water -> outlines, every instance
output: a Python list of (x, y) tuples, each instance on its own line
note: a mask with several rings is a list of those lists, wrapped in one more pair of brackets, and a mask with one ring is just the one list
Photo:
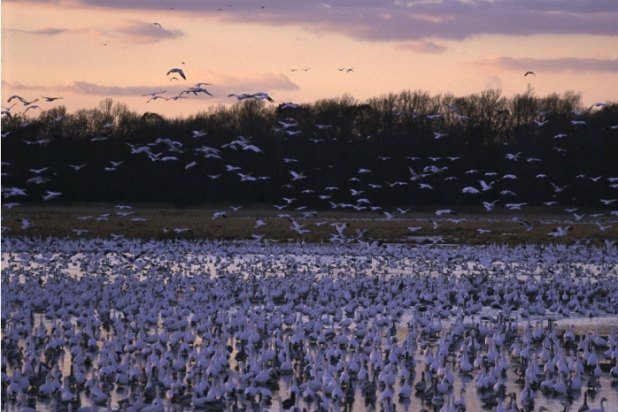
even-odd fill
[[(160, 347), (159, 370), (173, 371), (162, 358), (165, 353), (177, 361), (181, 354), (172, 342), (182, 332), (194, 340), (187, 347), (199, 357), (214, 349), (226, 360), (226, 369), (215, 376), (209, 387), (224, 387), (225, 382), (244, 392), (254, 378), (250, 361), (235, 360), (241, 348), (241, 331), (258, 335), (258, 345), (248, 355), (256, 362), (267, 347), (283, 353), (305, 327), (301, 342), (296, 343), (314, 374), (316, 369), (332, 370), (322, 376), (323, 389), (330, 374), (342, 378), (337, 365), (347, 368), (366, 350), (368, 377), (385, 378), (385, 369), (397, 376), (390, 388), (395, 395), (393, 401), (380, 404), (380, 390), (375, 391), (376, 401), (367, 405), (360, 380), (344, 401), (332, 401), (329, 410), (401, 410), (440, 409), (418, 396), (404, 402), (398, 402), (403, 367), (408, 367), (412, 385), (418, 382), (443, 341), (450, 339), (441, 368), (451, 370), (453, 383), (442, 399), (458, 400), (462, 395), (469, 410), (488, 410), (475, 383), (491, 365), (477, 367), (468, 375), (459, 372), (463, 342), (470, 335), (482, 346), (475, 353), (488, 355), (492, 347), (477, 331), (509, 325), (508, 339), (495, 349), (505, 361), (504, 393), (516, 392), (518, 401), (523, 387), (516, 374), (518, 359), (512, 356), (512, 345), (538, 329), (561, 337), (571, 325), (578, 338), (598, 336), (614, 338), (618, 330), (617, 254), (615, 249), (568, 248), (437, 246), (413, 248), (401, 245), (263, 245), (252, 243), (191, 242), (87, 241), (7, 241), (2, 248), (2, 318), (3, 348), (12, 336), (25, 357), (40, 362), (52, 335), (65, 340), (59, 357), (54, 360), (63, 376), (70, 375), (77, 343), (70, 340), (85, 331), (96, 336), (92, 363), (85, 369), (86, 381), (101, 384), (109, 353), (116, 353), (114, 363), (142, 369), (156, 362), (148, 357), (154, 347)], [(161, 392), (168, 410), (190, 410), (190, 389), (178, 390), (175, 386), (198, 383), (189, 371), (202, 369), (187, 358), (185, 375), (164, 382)], [(608, 372), (614, 363), (605, 360), (607, 348), (593, 348), (604, 369), (587, 402), (594, 406), (605, 396), (607, 407), (618, 405), (618, 393)], [(279, 410), (279, 401), (289, 397), (291, 385), (303, 386), (312, 374), (298, 372), (294, 377), (283, 375), (271, 389), (273, 399), (256, 404), (259, 409)], [(107, 407), (118, 409), (142, 395), (139, 383), (123, 386), (114, 381), (108, 389)], [(561, 411), (565, 396), (546, 395), (536, 390), (535, 406)], [(456, 294), (466, 288), (492, 291), (502, 302), (469, 298), (460, 302)], [(594, 299), (583, 298), (570, 306), (553, 293), (570, 289), (595, 292)], [(40, 411), (68, 408), (59, 400), (23, 396)], [(407, 342), (412, 351), (407, 365), (402, 356), (389, 360), (385, 349), (398, 350)], [(538, 297), (541, 289), (544, 299), (530, 298), (530, 305), (517, 305), (521, 297), (504, 298), (512, 289)], [(584, 354), (559, 340), (560, 350), (573, 362)], [(253, 405), (244, 395), (233, 398), (228, 391), (226, 407)], [(3, 364), (8, 377), (25, 365), (10, 361), (3, 349)], [(26, 352), (33, 332), (45, 338), (34, 353)], [(571, 394), (572, 410), (580, 406), (585, 388)], [(162, 343), (144, 343), (143, 337), (166, 333)], [(83, 388), (78, 392), (81, 405), (90, 405), (89, 391)], [(151, 349), (141, 354), (127, 346), (139, 342)], [(542, 340), (530, 343), (531, 350), (539, 355), (543, 350)], [(18, 401), (6, 400), (3, 410), (19, 410)], [(317, 402), (302, 401), (297, 405), (317, 410)], [(338, 356), (328, 363), (326, 352), (339, 349)], [(94, 319), (102, 321), (93, 332), (87, 324)], [(461, 328), (461, 337), (453, 338), (453, 329)], [(313, 330), (310, 325), (319, 320), (323, 327)], [(434, 333), (422, 331), (433, 326), (441, 330)], [(261, 363), (254, 371), (272, 364)], [(343, 335), (346, 344), (336, 343)], [(208, 357), (210, 366), (217, 357)]]

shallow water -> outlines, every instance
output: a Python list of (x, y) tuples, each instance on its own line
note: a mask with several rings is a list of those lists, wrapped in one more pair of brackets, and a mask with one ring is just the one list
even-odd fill
[[(10, 244), (2, 252), (2, 301), (3, 337), (21, 323), (14, 318), (18, 313), (12, 294), (19, 289), (18, 284), (35, 286), (33, 279), (41, 279), (40, 293), (51, 293), (46, 285), (73, 279), (96, 278), (102, 288), (113, 287), (119, 282), (136, 280), (135, 286), (155, 287), (150, 278), (159, 279), (165, 287), (173, 288), (177, 279), (241, 278), (248, 282), (263, 279), (297, 277), (329, 288), (333, 281), (341, 288), (345, 288), (345, 279), (378, 279), (383, 283), (407, 279), (427, 282), (462, 279), (479, 276), (502, 277), (543, 284), (545, 276), (571, 278), (592, 284), (609, 282), (610, 293), (616, 294), (615, 286), (618, 255), (615, 250), (557, 249), (549, 251), (531, 248), (504, 248), (495, 250), (495, 259), (487, 259), (481, 248), (465, 247), (432, 247), (412, 248), (395, 245), (379, 248), (369, 245), (347, 246), (313, 245), (269, 246), (254, 244), (206, 244), (201, 248), (187, 251), (175, 244), (142, 245), (138, 244), (124, 245), (143, 249), (135, 253), (110, 252), (106, 254), (96, 253), (97, 246), (82, 242), (79, 248), (63, 245), (64, 251), (40, 251), (50, 245)], [(524, 313), (528, 308), (514, 308), (508, 316), (520, 324), (516, 329), (520, 337), (528, 324), (547, 326), (547, 319), (555, 319), (555, 329), (560, 336), (571, 324), (578, 335), (589, 333), (606, 336), (618, 333), (618, 319), (615, 314), (596, 310), (593, 317), (574, 312), (567, 316), (543, 307), (544, 314)], [(450, 393), (459, 400), (461, 386), (466, 386), (464, 398), (469, 411), (485, 409), (474, 384), (482, 369), (477, 369), (469, 376), (457, 373), (456, 348), (452, 348), (446, 363), (451, 365), (455, 379)], [(432, 321), (442, 324), (442, 333), (420, 339), (414, 355), (414, 382), (418, 382), (427, 366), (424, 354), (427, 348), (436, 350), (440, 339), (456, 323), (454, 314)], [(367, 405), (358, 384), (352, 405), (332, 404), (329, 409), (369, 410), (390, 409), (415, 411), (424, 408), (433, 409), (417, 397), (412, 397), (409, 402), (386, 404)], [(601, 397), (608, 398), (607, 408), (618, 405), (618, 392), (606, 370), (600, 378), (596, 390), (589, 394), (589, 404), (596, 405)], [(465, 330), (472, 330), (481, 322), (494, 322), (504, 311), (490, 306), (481, 306), (471, 315), (462, 317)], [(407, 326), (419, 316), (419, 305), (415, 304), (397, 315), (395, 336), (400, 345), (412, 330)], [(292, 378), (282, 377), (269, 405), (263, 402), (258, 405), (260, 409), (279, 410), (278, 400), (288, 398)], [(506, 373), (506, 393), (515, 392), (518, 396), (523, 387), (516, 380), (513, 368), (515, 363), (507, 346), (502, 351), (511, 368)], [(388, 327), (375, 326), (381, 315), (350, 322), (349, 330), (358, 330), (360, 323), (379, 332), (384, 345), (389, 338)], [(547, 396), (537, 391), (535, 409), (545, 405), (550, 410), (561, 410), (564, 397)], [(34, 331), (42, 324), (49, 335), (57, 315), (34, 314), (32, 327)], [(131, 389), (121, 392), (117, 388), (110, 392), (109, 407), (119, 408), (118, 402), (129, 397)], [(65, 406), (55, 400), (47, 401), (37, 399), (36, 410), (56, 410)], [(72, 357), (67, 347), (59, 364), (64, 376), (70, 373)], [(114, 331), (101, 327), (98, 346), (116, 338)], [(157, 324), (146, 331), (150, 334), (165, 332), (164, 317), (160, 311)], [(253, 302), (250, 310), (258, 313), (271, 311), (264, 302)], [(572, 410), (581, 406), (583, 390), (574, 395)], [(233, 358), (237, 351), (237, 340), (228, 340), (235, 348), (229, 363), (230, 370), (237, 366)], [(239, 306), (231, 305), (221, 309), (231, 316), (239, 311)], [(201, 347), (201, 335), (194, 327), (189, 331), (196, 336), (194, 347)], [(168, 402), (169, 410), (188, 410), (192, 408)], [(6, 401), (3, 410), (20, 410), (16, 403)], [(90, 404), (86, 391), (80, 391), (82, 405)], [(296, 317), (306, 324), (310, 317), (297, 311)], [(298, 402), (310, 410), (316, 409), (316, 403)], [(306, 350), (319, 352), (318, 347), (305, 342)], [(175, 299), (180, 308), (187, 297), (179, 295)], [(91, 379), (96, 379), (96, 365), (87, 373)], [(336, 334), (345, 333), (340, 325), (334, 323)], [(399, 392), (400, 382), (398, 378), (393, 388), (395, 394)], [(77, 330), (75, 315), (69, 319)], [(281, 334), (293, 336), (293, 328)], [(5, 370), (9, 375), (14, 372), (9, 365)], [(325, 319), (325, 326), (333, 323), (333, 319)], [(123, 313), (111, 311), (112, 318)], [(23, 348), (25, 343), (23, 337), (18, 344)], [(432, 303), (426, 302), (420, 307), (430, 307)]]

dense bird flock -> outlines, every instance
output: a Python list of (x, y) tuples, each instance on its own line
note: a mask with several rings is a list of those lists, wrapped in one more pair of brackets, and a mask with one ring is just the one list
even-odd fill
[[(617, 249), (574, 246), (469, 247), (421, 247), (362, 245), (266, 245), (253, 242), (212, 242), (112, 240), (48, 240), (6, 239), (3, 246), (2, 297), (2, 397), (5, 410), (98, 410), (106, 407), (122, 411), (205, 410), (362, 410), (366, 408), (457, 411), (485, 408), (501, 411), (532, 410), (536, 404), (554, 410), (593, 403), (618, 402), (615, 391), (607, 388), (618, 381), (618, 338), (615, 327), (592, 327), (594, 318), (618, 315)], [(584, 328), (558, 322), (564, 317), (570, 323), (576, 316), (592, 319)]]
[[(311, 228), (297, 218), (313, 219), (322, 211), (355, 213), (374, 212), (389, 220), (421, 209), (446, 218), (461, 211), (488, 214), (508, 212), (528, 231), (534, 227), (525, 217), (529, 209), (566, 213), (571, 217), (563, 224), (545, 231), (548, 236), (567, 239), (575, 223), (587, 223), (601, 239), (613, 226), (618, 212), (618, 164), (614, 159), (618, 149), (618, 116), (615, 105), (599, 103), (583, 109), (577, 95), (534, 97), (531, 92), (508, 99), (493, 91), (461, 98), (407, 92), (377, 98), (361, 104), (348, 97), (305, 105), (290, 103), (269, 103), (272, 98), (266, 92), (235, 94), (240, 103), (182, 120), (170, 120), (154, 114), (138, 115), (107, 99), (98, 109), (67, 114), (61, 106), (41, 113), (37, 119), (8, 114), (3, 117), (2, 185), (3, 206), (9, 210), (25, 203), (61, 204), (96, 201), (131, 202), (170, 202), (180, 205), (207, 203), (221, 208), (211, 218), (227, 218), (225, 202), (235, 207), (260, 205), (291, 221), (290, 233), (297, 237), (311, 233)], [(26, 217), (16, 227), (25, 234), (38, 223)], [(131, 223), (144, 219), (127, 210), (120, 211)], [(206, 83), (201, 82), (183, 92), (195, 96)], [(74, 229), (79, 236), (88, 234), (77, 221)], [(23, 106), (34, 102), (13, 95)], [(161, 96), (162, 91), (153, 91), (149, 98)], [(492, 229), (478, 227), (479, 234)], [(191, 226), (175, 229), (191, 231)]]
[[(36, 238), (39, 222), (25, 216), (3, 229), (2, 274), (2, 399), (5, 410), (120, 410), (124, 411), (205, 410), (412, 410), (431, 409), (445, 412), (484, 409), (514, 411), (561, 407), (618, 404), (618, 397), (607, 387), (618, 382), (618, 332), (613, 321), (618, 313), (617, 254), (611, 240), (602, 246), (408, 247), (367, 239), (365, 226), (357, 225), (353, 234), (348, 221), (315, 219), (325, 211), (372, 212), (391, 222), (417, 208), (431, 209), (434, 230), (462, 210), (494, 214), (510, 211), (510, 221), (530, 231), (535, 227), (525, 216), (532, 207), (570, 214), (546, 235), (567, 239), (575, 221), (593, 225), (597, 240), (612, 228), (618, 215), (618, 105), (600, 103), (584, 108), (576, 94), (535, 98), (531, 91), (508, 99), (491, 90), (463, 98), (404, 92), (359, 103), (349, 97), (304, 104), (278, 101), (266, 92), (228, 93), (237, 103), (184, 119), (167, 119), (151, 112), (139, 116), (107, 98), (99, 108), (68, 114), (62, 106), (45, 110), (41, 107), (62, 97), (26, 98), (12, 95), (2, 113), (2, 205), (6, 211), (26, 205), (101, 201), (116, 203), (112, 211), (77, 217), (95, 223), (124, 219), (119, 226), (147, 221), (132, 208), (135, 202), (224, 205), (209, 216), (209, 223), (256, 204), (267, 206), (291, 223), (285, 230), (301, 240), (321, 225), (333, 229), (328, 244), (271, 244), (262, 232), (272, 220), (260, 215), (251, 222), (254, 241), (228, 242), (129, 240), (121, 231), (106, 239)], [(202, 81), (172, 96), (159, 89), (143, 96), (154, 105), (212, 96)], [(172, 80), (188, 80), (185, 67), (172, 67), (166, 74)], [(186, 225), (160, 229), (176, 237), (193, 229)], [(73, 232), (77, 238), (89, 234), (77, 220)], [(578, 318), (594, 319), (598, 326), (575, 324)], [(341, 75), (353, 75), (354, 68), (343, 66)], [(422, 226), (407, 226), (412, 235)], [(477, 227), (478, 234), (492, 229)]]
[(439, 205), (475, 208), (480, 211), (519, 210), (532, 206), (559, 208), (594, 207), (608, 213), (617, 208), (618, 166), (613, 158), (618, 151), (618, 115), (614, 104), (582, 108), (577, 95), (535, 97), (530, 93), (508, 99), (493, 90), (481, 94), (460, 98), (405, 92), (373, 99), (361, 104), (348, 97), (302, 105), (291, 103), (268, 103), (268, 93), (239, 94), (243, 101), (229, 108), (220, 108), (185, 119), (166, 119), (150, 112), (140, 116), (107, 99), (100, 108), (67, 114), (63, 107), (52, 108), (31, 119), (22, 115), (3, 115), (3, 197), (9, 203), (61, 201), (164, 201), (182, 204), (205, 202), (267, 203), (282, 209), (306, 208), (390, 212), (413, 205)]

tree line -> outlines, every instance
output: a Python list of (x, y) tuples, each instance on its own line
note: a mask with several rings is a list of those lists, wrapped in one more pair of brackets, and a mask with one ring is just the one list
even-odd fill
[[(583, 107), (580, 95), (573, 92), (537, 97), (532, 90), (508, 98), (495, 89), (467, 96), (435, 95), (420, 91), (402, 91), (361, 102), (348, 95), (301, 105), (268, 103), (249, 99), (228, 107), (220, 106), (188, 117), (170, 118), (148, 112), (141, 114), (129, 110), (126, 105), (105, 98), (98, 107), (69, 113), (63, 105), (41, 112), (36, 118), (10, 114), (2, 117), (2, 187), (24, 187), (28, 195), (14, 199), (21, 202), (39, 202), (48, 189), (63, 193), (55, 202), (170, 202), (180, 205), (223, 202), (281, 204), (283, 198), (294, 198), (294, 207), (328, 208), (342, 204), (358, 208), (436, 205), (479, 205), (483, 202), (569, 205), (601, 207), (600, 199), (616, 198), (618, 169), (618, 104), (609, 103)], [(461, 190), (472, 185), (480, 193), (466, 193)]]

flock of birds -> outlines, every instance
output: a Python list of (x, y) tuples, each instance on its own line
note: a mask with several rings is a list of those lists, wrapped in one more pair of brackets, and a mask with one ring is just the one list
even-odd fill
[[(618, 189), (618, 177), (580, 173), (572, 182), (556, 182), (543, 167), (545, 159), (520, 151), (509, 151), (507, 147), (504, 152), (504, 171), (471, 169), (465, 170), (458, 164), (465, 161), (461, 155), (431, 156), (405, 156), (409, 173), (408, 179), (389, 181), (378, 181), (373, 175), (392, 164), (392, 156), (377, 154), (373, 164), (358, 168), (355, 173), (347, 177), (346, 187), (330, 184), (319, 187), (307, 183), (311, 173), (317, 174), (321, 172), (306, 170), (307, 166), (297, 158), (283, 154), (279, 160), (287, 170), (288, 178), (282, 188), (287, 194), (273, 206), (282, 217), (292, 220), (291, 230), (301, 236), (311, 230), (296, 222), (292, 212), (305, 218), (317, 216), (318, 212), (312, 205), (318, 204), (325, 209), (380, 213), (387, 221), (404, 215), (409, 211), (404, 207), (388, 208), (381, 206), (379, 200), (386, 191), (408, 190), (420, 193), (436, 191), (436, 184), (451, 184), (448, 190), (458, 190), (464, 195), (476, 200), (484, 212), (491, 213), (500, 208), (516, 212), (523, 211), (529, 204), (520, 200), (516, 189), (522, 167), (534, 174), (534, 181), (551, 189), (552, 196), (543, 202), (544, 206), (556, 208), (562, 206), (572, 218), (546, 232), (551, 237), (567, 237), (576, 222), (597, 226), (601, 234), (612, 228), (618, 213), (618, 197), (598, 198), (598, 213), (584, 214), (576, 207), (569, 207), (569, 189), (587, 184), (591, 190), (602, 193), (615, 193)], [(243, 158), (253, 161), (252, 156), (261, 156), (265, 151), (248, 136), (238, 136), (220, 145), (212, 145), (207, 130), (199, 129), (182, 138), (158, 137), (148, 144), (127, 142), (126, 158), (119, 160), (111, 159), (105, 164), (92, 164), (85, 158), (65, 166), (77, 174), (89, 167), (100, 168), (102, 173), (113, 173), (136, 157), (144, 157), (155, 163), (176, 163), (189, 174), (201, 169), (210, 171), (204, 176), (206, 182), (234, 176), (245, 185), (270, 184), (271, 175), (258, 175), (242, 163)], [(53, 176), (57, 171), (46, 165), (28, 169), (32, 175), (25, 180), (25, 186), (2, 186), (3, 207), (12, 208), (21, 205), (17, 200), (30, 197), (28, 186), (52, 185), (40, 198), (46, 202), (63, 197), (63, 193), (53, 188)], [(281, 113), (273, 127), (274, 132), (291, 139), (308, 132), (294, 115), (302, 106), (289, 102), (278, 105)], [(555, 134), (553, 150), (556, 156), (563, 156), (567, 151), (563, 143), (568, 142), (572, 133), (582, 126), (581, 113), (574, 113), (570, 125), (571, 129)], [(211, 94), (205, 87), (210, 83), (200, 82), (173, 97), (163, 97), (164, 90), (157, 90), (148, 94), (150, 100), (179, 98), (187, 95)], [(446, 113), (415, 114), (437, 124), (442, 117), (455, 115), (466, 121), (461, 109), (451, 104), (445, 108)], [(316, 144), (325, 143), (321, 134), (330, 132), (334, 125), (315, 122), (310, 140)], [(92, 144), (104, 144), (116, 127), (113, 121), (105, 124), (100, 134), (91, 138)], [(267, 92), (229, 94), (239, 100), (253, 99), (274, 102)], [(440, 225), (440, 219), (462, 220), (449, 216), (457, 213), (452, 209), (438, 209), (432, 222), (434, 229)], [(7, 102), (15, 100), (28, 107), (38, 100), (12, 95)], [(538, 113), (535, 127), (546, 127), (548, 113)], [(531, 231), (534, 226), (526, 219), (517, 216), (512, 220)], [(25, 145), (46, 145), (49, 139), (23, 139)], [(10, 176), (11, 162), (2, 161), (2, 180)], [(186, 79), (184, 69), (175, 67), (168, 70), (167, 75), (178, 75)], [(449, 135), (444, 131), (434, 130), (434, 138), (439, 141)], [(227, 216), (221, 209), (213, 214), (213, 219)], [(491, 233), (491, 228), (479, 227), (478, 234)], [(22, 226), (25, 231), (33, 225), (27, 220)], [(419, 226), (411, 226), (410, 235), (419, 230)], [(48, 101), (55, 101), (61, 97), (44, 97)], [(3, 134), (3, 138), (11, 138), (9, 131)], [(613, 125), (609, 129), (618, 129), (618, 125)], [(80, 227), (75, 230), (84, 233)]]
[[(367, 409), (457, 411), (487, 409), (502, 411), (559, 410), (604, 411), (605, 402), (617, 405), (616, 392), (608, 387), (618, 384), (618, 332), (615, 325), (594, 324), (594, 318), (618, 316), (617, 249), (578, 246), (458, 247), (451, 248), (364, 244), (318, 245), (169, 241), (5, 238), (2, 256), (2, 409), (9, 411), (57, 410), (181, 411), (186, 410), (362, 410)], [(572, 325), (577, 317), (591, 318), (581, 327)]]
[[(618, 385), (618, 331), (616, 326), (578, 327), (567, 324), (577, 318), (616, 318), (618, 314), (618, 256), (616, 247), (568, 246), (411, 247), (364, 242), (362, 229), (351, 235), (345, 222), (335, 222), (330, 245), (272, 244), (261, 242), (143, 241), (116, 235), (111, 239), (30, 239), (26, 237), (3, 237), (2, 250), (1, 330), (2, 334), (1, 394), (4, 410), (134, 411), (231, 410), (311, 410), (328, 411), (369, 409), (456, 412), (484, 408), (502, 412), (552, 410), (605, 411), (605, 402), (618, 406), (618, 396), (606, 387)], [(332, 210), (380, 213), (387, 221), (407, 215), (410, 209), (382, 207), (381, 192), (404, 188), (433, 192), (436, 180), (458, 184), (457, 190), (470, 197), (488, 214), (499, 206), (518, 212), (528, 206), (511, 185), (520, 179), (515, 172), (470, 169), (459, 175), (450, 173), (462, 156), (405, 156), (410, 176), (405, 180), (375, 181), (376, 167), (388, 167), (391, 157), (376, 153), (376, 166), (361, 166), (347, 179), (348, 187), (306, 185), (311, 172), (299, 159), (285, 155), (279, 159), (287, 170), (286, 195), (272, 207), (291, 223), (289, 230), (301, 237), (313, 229), (296, 218), (316, 219), (315, 201)], [(103, 165), (81, 160), (65, 165), (75, 174), (91, 166), (112, 174), (136, 156), (155, 163), (176, 162), (189, 174), (209, 163), (220, 166), (206, 177), (213, 182), (228, 174), (245, 184), (267, 183), (273, 178), (229, 161), (230, 155), (261, 156), (265, 150), (248, 136), (238, 136), (219, 146), (210, 145), (206, 130), (195, 130), (181, 139), (158, 137), (148, 144), (127, 143), (126, 159), (110, 159)], [(559, 200), (577, 182), (555, 182), (542, 167), (544, 160), (531, 153), (504, 151), (505, 165), (533, 167), (538, 183), (550, 187), (554, 195), (543, 203), (547, 207), (563, 206), (572, 218), (546, 234), (551, 237), (567, 237), (573, 225), (585, 218), (602, 232), (611, 229), (618, 214), (618, 197), (598, 198), (599, 212), (587, 216)], [(19, 199), (31, 197), (32, 187), (44, 185), (43, 203), (63, 198), (63, 192), (54, 189), (55, 170), (47, 165), (37, 165), (22, 185), (2, 186), (3, 208), (20, 207)], [(289, 139), (308, 133), (294, 114), (302, 106), (286, 101), (272, 130)], [(17, 106), (23, 116), (63, 97), (43, 96), (32, 100), (13, 94), (2, 108), (2, 116), (13, 116)], [(392, 113), (420, 117), (437, 124), (432, 136), (437, 142), (450, 136), (437, 126), (442, 116), (454, 116), (463, 123), (469, 119), (460, 107), (448, 104), (445, 113)], [(177, 100), (201, 95), (214, 96), (200, 81), (171, 97), (162, 88), (146, 94), (147, 102)], [(618, 189), (618, 176), (579, 174), (575, 179), (614, 194)], [(568, 129), (555, 135), (553, 152), (560, 157), (568, 150), (561, 144), (586, 123), (576, 112)], [(229, 99), (276, 102), (267, 92), (228, 93)], [(335, 125), (314, 123), (309, 139), (319, 145)], [(116, 205), (113, 215), (143, 222), (130, 205)], [(456, 221), (454, 209), (435, 210), (434, 229), (446, 218)], [(188, 80), (184, 67), (172, 67), (165, 73), (170, 81)], [(115, 123), (109, 121), (91, 143), (105, 142), (113, 132)], [(258, 230), (268, 224), (264, 218), (256, 218), (253, 239), (263, 240)], [(547, 127), (549, 113), (539, 112), (534, 127)], [(112, 213), (83, 216), (79, 220), (107, 221)], [(23, 235), (37, 224), (25, 218), (20, 222)], [(532, 231), (532, 223), (517, 215), (513, 221)], [(11, 162), (2, 161), (2, 178), (10, 177)], [(34, 138), (22, 144), (46, 145), (50, 140)], [(211, 220), (227, 218), (228, 210), (217, 210)], [(192, 230), (187, 226), (172, 229), (178, 235)], [(79, 238), (88, 231), (77, 226), (73, 231)], [(338, 72), (353, 73), (354, 67), (337, 67)], [(492, 232), (490, 228), (478, 227), (479, 234)], [(410, 235), (422, 227), (409, 226)], [(289, 69), (307, 72), (311, 67)]]

